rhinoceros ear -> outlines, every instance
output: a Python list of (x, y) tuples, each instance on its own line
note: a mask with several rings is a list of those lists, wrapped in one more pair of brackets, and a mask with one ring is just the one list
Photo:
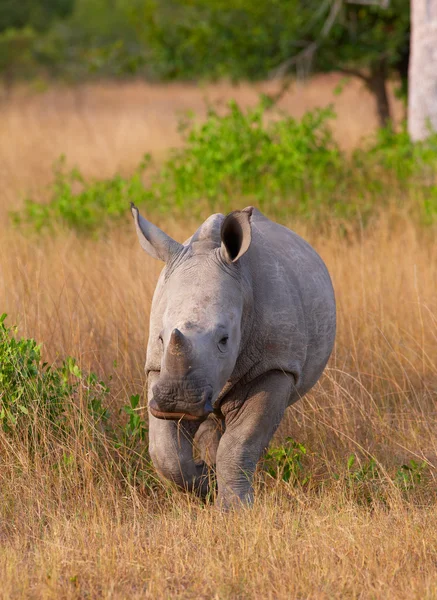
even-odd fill
[(252, 236), (250, 219), (252, 210), (251, 208), (240, 211), (235, 211), (227, 215), (224, 220), (221, 227), (221, 253), (224, 260), (233, 263), (240, 259), (243, 254), (247, 251), (250, 245)]
[(182, 249), (182, 245), (170, 237), (157, 227), (142, 217), (135, 205), (131, 202), (131, 210), (134, 220), (139, 241), (143, 249), (152, 257), (167, 262)]

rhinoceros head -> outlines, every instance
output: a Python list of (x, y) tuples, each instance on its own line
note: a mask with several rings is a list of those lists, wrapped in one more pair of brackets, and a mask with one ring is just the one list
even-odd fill
[(156, 290), (152, 307), (146, 370), (159, 370), (159, 376), (148, 402), (151, 413), (158, 418), (189, 419), (202, 419), (210, 414), (223, 387), (233, 372), (239, 353), (242, 336), (242, 326), (250, 292), (246, 280), (242, 275), (239, 261), (251, 244), (251, 208), (231, 213), (226, 217), (214, 215), (207, 220), (186, 245), (180, 244), (142, 217), (136, 207), (132, 204), (132, 211), (140, 244), (148, 254), (165, 262), (166, 266)]

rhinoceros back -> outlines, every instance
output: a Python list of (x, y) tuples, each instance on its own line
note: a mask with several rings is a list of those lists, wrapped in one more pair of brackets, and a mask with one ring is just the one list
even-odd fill
[(295, 377), (298, 396), (305, 394), (318, 380), (330, 356), (335, 338), (336, 314), (334, 294), (330, 277), (326, 267), (319, 255), (308, 243), (291, 230), (268, 219), (257, 210), (252, 209), (252, 244), (245, 256), (243, 268), (248, 269), (253, 287), (254, 309), (254, 328), (247, 352), (259, 360), (259, 369), (267, 371), (277, 369), (292, 373)]

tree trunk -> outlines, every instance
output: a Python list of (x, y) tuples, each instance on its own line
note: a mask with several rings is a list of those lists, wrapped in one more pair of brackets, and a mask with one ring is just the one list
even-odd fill
[(437, 131), (437, 0), (411, 0), (411, 30), (409, 78), (408, 123), (409, 132), (413, 140), (420, 140), (426, 138), (429, 133), (429, 127)]
[(385, 127), (391, 122), (391, 115), (387, 87), (387, 68), (384, 60), (382, 60), (372, 65), (370, 74), (368, 78), (366, 78), (366, 84), (370, 91), (374, 94), (377, 106), (378, 117), (381, 127)]

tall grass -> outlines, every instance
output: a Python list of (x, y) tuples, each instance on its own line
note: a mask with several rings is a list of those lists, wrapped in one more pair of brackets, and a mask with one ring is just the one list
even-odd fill
[[(291, 476), (283, 478), (284, 456), (270, 452), (266, 472), (261, 466), (256, 480), (256, 501), (253, 510), (227, 516), (159, 482), (141, 451), (147, 444), (115, 444), (90, 418), (83, 424), (86, 407), (80, 394), (75, 400), (78, 410), (69, 417), (68, 436), (58, 436), (41, 413), (31, 417), (37, 444), (0, 431), (0, 597), (7, 598), (362, 598), (434, 598), (437, 589), (436, 562), (437, 374), (437, 253), (435, 224), (424, 228), (398, 207), (395, 196), (367, 229), (327, 223), (322, 233), (307, 220), (282, 219), (310, 241), (324, 258), (332, 275), (338, 303), (338, 333), (335, 350), (323, 378), (307, 397), (289, 409), (272, 445), (299, 454)], [(133, 394), (142, 396), (133, 413), (145, 418), (143, 370), (151, 296), (161, 266), (142, 253), (128, 224), (105, 231), (99, 240), (85, 239), (71, 230), (55, 237), (29, 238), (3, 220), (0, 231), (0, 310), (19, 326), (18, 335), (41, 341), (44, 360), (58, 364), (66, 356), (75, 356), (83, 373), (93, 371), (111, 387), (106, 401), (113, 427), (125, 427), (128, 416), (122, 409)], [(187, 237), (198, 223), (191, 216), (177, 221), (161, 213), (157, 222), (179, 241)], [(11, 179), (2, 196), (2, 211), (18, 207), (21, 183)], [(17, 157), (29, 141), (17, 122), (11, 138), (0, 138), (0, 154), (15, 140)], [(49, 131), (35, 121), (31, 130), (35, 146), (48, 135), (59, 135), (58, 125)], [(37, 161), (23, 165), (28, 173), (41, 177)], [(74, 111), (66, 118), (81, 119)], [(91, 136), (104, 134), (95, 128)], [(287, 447), (287, 436), (295, 442)]]

